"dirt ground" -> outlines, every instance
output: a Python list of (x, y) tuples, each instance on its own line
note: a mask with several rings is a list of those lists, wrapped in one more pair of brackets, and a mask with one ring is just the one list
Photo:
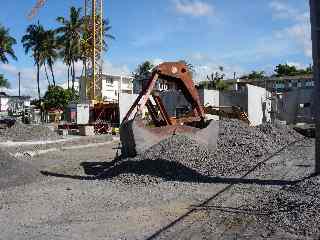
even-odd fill
[[(125, 184), (114, 179), (104, 179), (98, 177), (102, 172), (111, 166), (112, 162), (117, 160), (120, 153), (118, 140), (107, 142), (99, 141), (98, 145), (83, 142), (63, 147), (63, 143), (53, 151), (43, 151), (30, 156), (30, 146), (18, 150), (9, 146), (5, 147), (14, 155), (23, 156), (23, 151), (29, 151), (29, 157), (21, 157), (21, 161), (27, 161), (42, 173), (42, 177), (35, 178), (33, 182), (23, 185), (0, 189), (0, 239), (8, 240), (61, 239), (169, 239), (265, 239), (264, 234), (248, 223), (245, 219), (237, 218), (239, 207), (246, 202), (255, 201), (264, 196), (258, 193), (260, 189), (272, 189), (276, 190), (292, 182), (309, 176), (313, 172), (314, 152), (313, 141), (307, 140), (294, 144), (271, 157), (253, 169), (248, 169), (248, 174), (240, 178), (221, 179), (216, 183), (179, 182), (175, 181), (162, 182), (148, 185)], [(267, 239), (305, 239), (298, 235), (291, 235), (281, 232), (276, 232)]]

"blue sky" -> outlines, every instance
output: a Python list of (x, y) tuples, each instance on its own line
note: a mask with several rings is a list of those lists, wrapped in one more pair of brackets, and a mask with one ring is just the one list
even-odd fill
[[(104, 56), (105, 61), (104, 68), (106, 73), (121, 74), (130, 74), (138, 64), (145, 60), (150, 60), (156, 63), (184, 59), (195, 65), (197, 72), (195, 76), (196, 80), (201, 80), (205, 75), (217, 70), (218, 66), (224, 66), (226, 73), (230, 76), (235, 72), (239, 75), (254, 70), (263, 70), (270, 73), (276, 64), (283, 63), (293, 64), (303, 68), (311, 63), (311, 48), (308, 0), (171, 0), (105, 0), (105, 14), (111, 21), (112, 28), (111, 32), (117, 39), (110, 42), (110, 49)], [(35, 0), (2, 0), (2, 13), (0, 17), (0, 23), (6, 27), (10, 28), (10, 33), (17, 39), (18, 44), (14, 47), (19, 61), (11, 61), (6, 65), (0, 65), (0, 73), (4, 73), (11, 83), (12, 87), (11, 92), (16, 92), (17, 72), (22, 71), (22, 87), (24, 93), (33, 95), (35, 91), (35, 71), (32, 58), (24, 54), (20, 41), (28, 25), (39, 20), (46, 28), (57, 27), (56, 16), (67, 16), (70, 6), (82, 7), (84, 0), (47, 0), (45, 5), (31, 22), (26, 19), (27, 14), (35, 3)], [(59, 61), (55, 67), (58, 80), (61, 84), (66, 78), (66, 67)], [(42, 74), (41, 87), (46, 89), (46, 80)], [(81, 70), (80, 62), (76, 69)]]

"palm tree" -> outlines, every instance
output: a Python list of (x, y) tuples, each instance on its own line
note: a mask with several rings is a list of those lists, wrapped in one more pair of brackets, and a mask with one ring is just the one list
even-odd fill
[[(52, 30), (49, 30), (44, 33), (43, 45), (41, 49), (41, 65), (44, 65), (46, 70), (46, 64), (49, 68), (51, 73), (53, 84), (55, 87), (55, 80), (53, 68), (54, 63), (58, 57), (58, 53), (59, 47), (56, 37), (56, 32)], [(47, 71), (46, 71), (46, 75), (47, 75)]]
[(33, 25), (29, 25), (26, 31), (26, 34), (23, 36), (21, 41), (25, 50), (26, 55), (27, 54), (31, 51), (32, 51), (32, 55), (34, 59), (35, 64), (37, 68), (37, 79), (38, 95), (39, 99), (41, 98), (40, 89), (40, 84), (39, 84), (41, 61), (42, 57), (41, 54), (43, 50), (43, 45), (45, 37), (45, 31), (43, 27), (43, 26), (38, 23), (37, 25), (31, 24)]
[(13, 45), (16, 44), (16, 40), (12, 37), (9, 34), (9, 29), (7, 29), (4, 27), (0, 25), (0, 61), (3, 63), (8, 63), (9, 61), (7, 56), (9, 56), (15, 60), (17, 60), (17, 56), (16, 58), (13, 48)]
[(80, 46), (81, 36), (83, 28), (84, 18), (81, 17), (81, 8), (76, 9), (75, 7), (71, 7), (68, 20), (63, 17), (58, 17), (57, 20), (62, 26), (57, 29), (57, 33), (61, 35), (59, 37), (59, 41), (64, 47), (62, 53), (64, 58), (64, 62), (68, 65), (68, 69), (71, 70), (72, 82), (72, 89), (74, 89), (75, 75), (75, 64), (78, 60), (80, 55)]

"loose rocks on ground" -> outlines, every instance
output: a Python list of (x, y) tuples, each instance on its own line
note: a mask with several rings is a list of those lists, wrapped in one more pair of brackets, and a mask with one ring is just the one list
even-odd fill
[(276, 152), (285, 146), (297, 140), (303, 138), (293, 130), (286, 126), (277, 126), (269, 124), (262, 125), (258, 127), (249, 127), (248, 125), (237, 120), (221, 120), (217, 151), (212, 152), (204, 146), (191, 139), (186, 136), (180, 135), (173, 136), (166, 139), (153, 146), (142, 154), (134, 158), (124, 159), (118, 162), (113, 166), (107, 169), (103, 173), (104, 177), (130, 184), (137, 183), (151, 183), (164, 180), (196, 182), (208, 182), (217, 181), (216, 177), (233, 176), (240, 176), (248, 171), (264, 158)]
[(33, 166), (28, 163), (18, 160), (10, 155), (10, 154), (2, 149), (0, 149), (0, 189), (6, 188), (9, 187), (21, 185), (32, 182), (33, 181), (37, 178), (40, 177), (40, 173)]
[(313, 239), (318, 239), (320, 232), (320, 186), (320, 177), (318, 176), (299, 182), (293, 186), (285, 187), (278, 191), (273, 191), (267, 192), (260, 196), (251, 206), (247, 206), (255, 211), (267, 213), (265, 217), (256, 217), (257, 222), (260, 222), (260, 227), (270, 235), (277, 230), (281, 229), (284, 232)]
[(17, 122), (10, 128), (0, 130), (0, 141), (39, 141), (56, 140), (62, 137), (60, 137), (60, 136), (51, 130), (47, 127), (42, 125), (28, 125), (18, 122)]

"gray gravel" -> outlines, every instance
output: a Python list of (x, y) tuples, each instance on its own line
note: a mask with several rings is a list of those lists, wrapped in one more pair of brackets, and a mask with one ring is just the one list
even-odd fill
[[(119, 172), (114, 179), (120, 182), (98, 181), (87, 177), (98, 173), (111, 171), (113, 163), (111, 162), (117, 151), (117, 143), (113, 141), (110, 145), (93, 147), (89, 149), (74, 149), (38, 156), (29, 161), (40, 169), (42, 162), (48, 171), (63, 174), (56, 177), (45, 177), (45, 181), (38, 181), (22, 186), (0, 189), (0, 239), (91, 239), (145, 239), (172, 222), (203, 201), (216, 195), (229, 184), (214, 184), (174, 181), (164, 182), (173, 177), (171, 173), (164, 179), (164, 171), (155, 165), (153, 173), (148, 170), (141, 169), (141, 160), (137, 160), (137, 165), (134, 169), (128, 162), (128, 168), (118, 168), (114, 173)], [(255, 171), (248, 177), (257, 183), (246, 184), (241, 182), (212, 200), (206, 208), (200, 208), (184, 221), (183, 228), (176, 228), (178, 224), (172, 227), (172, 235), (161, 235), (161, 239), (314, 239), (295, 235), (297, 237), (275, 237), (267, 232), (262, 218), (255, 221), (252, 212), (242, 218), (241, 213), (246, 212), (248, 203), (254, 202), (253, 206), (264, 202), (266, 190), (275, 190), (268, 193), (271, 197), (280, 189), (280, 185), (259, 185), (259, 181), (280, 179), (291, 180), (289, 173), (293, 173), (294, 179), (303, 177), (306, 169), (302, 164), (307, 165), (313, 163), (314, 150), (313, 145), (306, 144), (304, 139), (303, 143), (295, 144), (275, 156), (263, 166)], [(139, 186), (133, 180), (140, 178), (146, 182), (147, 186)], [(242, 227), (246, 230), (249, 227), (253, 229), (250, 233), (240, 236)], [(151, 169), (153, 161), (144, 161)], [(150, 184), (150, 180), (160, 182), (156, 184)], [(279, 227), (268, 231), (281, 231)], [(168, 166), (167, 171), (175, 172)], [(199, 176), (199, 172), (195, 171), (195, 176)], [(80, 163), (87, 163), (86, 168)], [(226, 207), (220, 209), (214, 206)], [(257, 189), (254, 193), (251, 188)], [(120, 160), (116, 165), (121, 165)], [(296, 169), (302, 169), (303, 173)], [(235, 191), (238, 187), (242, 189)]]
[(211, 177), (234, 176), (240, 176), (248, 171), (264, 158), (277, 151), (290, 143), (302, 138), (302, 136), (286, 126), (279, 126), (268, 124), (257, 127), (249, 127), (248, 125), (237, 120), (222, 120), (220, 123), (220, 131), (217, 151), (212, 152), (204, 146), (191, 139), (186, 136), (180, 135), (176, 135), (168, 138), (153, 146), (142, 154), (134, 158), (124, 159), (116, 163), (113, 167), (107, 169), (98, 177), (111, 178), (115, 181), (121, 181), (127, 184), (140, 184), (157, 183), (164, 180), (177, 181), (200, 182), (216, 182), (218, 179)]
[(56, 140), (61, 138), (62, 137), (47, 127), (43, 125), (33, 125), (25, 124), (18, 122), (16, 122), (11, 128), (3, 129), (0, 130), (0, 141), (39, 141)]
[(27, 184), (33, 181), (37, 178), (41, 177), (41, 175), (37, 170), (35, 167), (28, 163), (18, 160), (10, 155), (9, 153), (2, 149), (0, 149), (0, 189)]
[(254, 210), (265, 213), (268, 217), (257, 217), (256, 221), (264, 228), (267, 233), (272, 234), (272, 232), (281, 230), (287, 233), (315, 239), (320, 236), (320, 175), (300, 182), (292, 186), (285, 187), (279, 191), (273, 191), (265, 192), (258, 202), (251, 206), (250, 207)]

